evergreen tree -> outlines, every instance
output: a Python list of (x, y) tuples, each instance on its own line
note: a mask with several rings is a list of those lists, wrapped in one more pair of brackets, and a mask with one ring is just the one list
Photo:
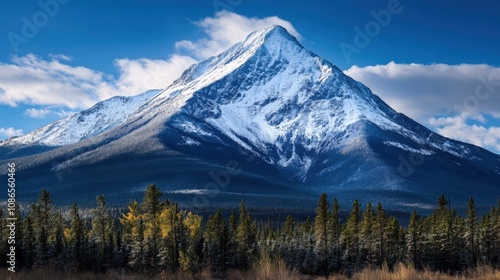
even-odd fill
[(340, 207), (336, 196), (333, 201), (332, 207), (331, 218), (331, 236), (333, 247), (335, 248), (334, 253), (335, 257), (333, 266), (338, 272), (341, 265), (341, 235), (340, 212)]
[(403, 249), (405, 245), (404, 231), (399, 224), (398, 220), (393, 216), (388, 219), (387, 226), (387, 243), (386, 241), (387, 246), (386, 257), (387, 263), (390, 268), (394, 267), (394, 265), (404, 260), (404, 254)]
[(330, 219), (331, 221), (329, 206), (326, 193), (323, 193), (320, 197), (316, 210), (316, 214), (314, 222), (315, 232), (315, 238), (316, 242), (315, 247), (316, 260), (320, 265), (320, 269), (323, 274), (328, 275), (328, 264), (329, 242), (329, 237)]
[(177, 202), (164, 208), (160, 215), (160, 222), (163, 239), (162, 245), (160, 251), (160, 257), (162, 265), (166, 267), (169, 271), (176, 272), (179, 268), (179, 260), (180, 254), (184, 240), (184, 227), (181, 218), (181, 214), (179, 211)]
[(244, 201), (240, 202), (239, 215), (239, 221), (237, 229), (236, 239), (237, 249), (237, 256), (238, 264), (245, 270), (249, 268), (251, 260), (255, 252), (254, 249), (256, 231), (252, 224), (252, 217), (248, 212)]
[(295, 222), (293, 216), (289, 215), (286, 218), (283, 229), (283, 234), (286, 236), (291, 236), (293, 233), (294, 228), (295, 224)]
[(96, 261), (102, 265), (109, 265), (109, 263), (105, 263), (108, 259), (109, 252), (106, 250), (109, 246), (110, 241), (107, 239), (112, 232), (113, 228), (113, 222), (111, 218), (108, 213), (104, 196), (99, 194), (96, 199), (97, 204), (97, 208), (93, 210), (94, 217), (92, 221), (92, 228), (90, 234), (92, 241), (98, 246), (98, 250), (97, 255), (98, 259)]
[(476, 213), (474, 201), (471, 196), (468, 202), (468, 209), (465, 221), (466, 226), (464, 234), (466, 242), (466, 246), (467, 246), (469, 251), (470, 257), (474, 266), (477, 265), (477, 245), (476, 238), (477, 240), (478, 221)]
[(38, 198), (38, 202), (32, 206), (32, 210), (31, 214), (34, 222), (34, 230), (36, 238), (35, 249), (35, 264), (40, 265), (48, 264), (47, 263), (49, 259), (49, 229), (53, 229), (52, 220), (53, 222), (52, 215), (52, 201), (50, 197), (50, 193), (43, 189), (41, 193)]
[(160, 251), (162, 240), (162, 235), (159, 217), (162, 210), (165, 206), (160, 200), (162, 194), (158, 187), (154, 184), (147, 187), (141, 207), (144, 212), (144, 221), (145, 229), (144, 233), (145, 243), (145, 255), (148, 265), (152, 270), (153, 275), (157, 275), (160, 262)]
[(142, 208), (146, 214), (147, 215), (154, 217), (158, 216), (160, 212), (162, 207), (162, 203), (160, 202), (160, 198), (162, 194), (158, 187), (154, 184), (148, 186), (145, 193), (142, 205)]
[(202, 217), (198, 215), (193, 214), (192, 212), (188, 212), (185, 216), (183, 223), (185, 228), (187, 232), (187, 247), (183, 255), (183, 260), (181, 263), (181, 268), (185, 271), (189, 271), (193, 273), (198, 272), (201, 268), (202, 263), (203, 259), (203, 247), (202, 230), (201, 226), (202, 222)]
[(134, 229), (131, 239), (132, 239), (130, 253), (129, 261), (129, 265), (133, 270), (137, 271), (144, 272), (146, 263), (144, 237), (144, 225), (142, 217), (137, 220), (137, 224)]
[(387, 219), (386, 214), (383, 208), (381, 203), (379, 202), (377, 205), (376, 229), (376, 233), (378, 240), (378, 258), (377, 256), (379, 266), (383, 266), (382, 265), (385, 259), (385, 239), (386, 229)]
[(86, 235), (85, 230), (84, 224), (82, 220), (76, 203), (74, 203), (70, 212), (70, 217), (71, 221), (70, 226), (68, 243), (71, 250), (72, 259), (70, 264), (77, 269), (82, 268), (84, 257), (85, 252), (84, 251), (86, 248), (84, 243), (85, 235)]
[(58, 266), (58, 267), (62, 264), (64, 260), (60, 258), (60, 257), (64, 250), (65, 239), (64, 234), (65, 221), (63, 217), (60, 212), (54, 213), (54, 226), (52, 238), (51, 244), (52, 243), (51, 249), (50, 256)]
[(370, 202), (369, 201), (362, 216), (361, 228), (361, 232), (363, 237), (364, 251), (366, 251), (366, 260), (370, 265), (373, 261), (373, 249), (375, 226), (375, 212)]
[(227, 267), (228, 255), (228, 250), (227, 246), (229, 237), (229, 233), (225, 222), (222, 217), (220, 210), (218, 210), (215, 215), (210, 216), (206, 225), (206, 228), (204, 236), (204, 242), (203, 253), (205, 257), (205, 260), (210, 270), (214, 273), (218, 275), (223, 275)]
[(421, 232), (420, 219), (418, 214), (416, 210), (414, 210), (411, 215), (406, 236), (408, 262), (416, 266), (420, 263), (421, 244)]
[(359, 242), (360, 230), (360, 205), (357, 199), (352, 203), (352, 209), (347, 220), (346, 226), (343, 232), (346, 248), (346, 261), (351, 265), (354, 270), (358, 269), (360, 264), (360, 252), (359, 248), (360, 246)]
[(26, 268), (31, 269), (34, 264), (35, 252), (35, 246), (34, 248), (35, 241), (35, 237), (32, 220), (30, 216), (27, 216), (24, 220), (24, 230), (25, 234), (23, 236), (23, 242), (24, 248), (23, 248), (25, 264)]

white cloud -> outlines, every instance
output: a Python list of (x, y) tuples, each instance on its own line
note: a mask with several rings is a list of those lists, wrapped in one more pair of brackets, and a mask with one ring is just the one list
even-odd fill
[(76, 112), (71, 111), (59, 110), (61, 111), (56, 111), (48, 109), (43, 109), (29, 108), (25, 111), (24, 115), (34, 118), (42, 118), (42, 119), (48, 116), (55, 115), (62, 118), (62, 117), (66, 117), (75, 113)]
[(30, 108), (25, 111), (25, 115), (26, 115), (33, 118), (44, 118), (48, 115), (50, 115), (54, 112), (53, 111), (46, 109), (40, 109)]
[[(0, 104), (15, 106), (22, 104), (26, 104), (69, 108), (73, 110), (87, 108), (98, 102), (116, 95), (122, 95), (126, 96), (135, 95), (152, 88), (165, 88), (181, 75), (182, 71), (198, 60), (188, 56), (175, 54), (166, 60), (155, 60), (144, 58), (134, 60), (126, 58), (114, 60), (119, 73), (119, 77), (111, 77), (99, 71), (79, 66), (72, 66), (67, 64), (73, 58), (60, 54), (49, 54), (50, 60), (45, 60), (31, 53), (23, 57), (14, 56), (11, 63), (0, 63)], [(230, 12), (224, 11), (218, 13), (213, 17), (208, 17), (195, 23), (207, 34), (206, 38), (196, 41), (181, 41), (176, 43), (177, 48), (190, 50), (198, 58), (203, 58), (219, 53), (235, 43), (243, 39), (252, 31), (275, 24), (283, 25), (290, 33), (299, 38), (301, 37), (291, 23), (277, 17), (255, 18), (249, 18)], [(38, 108), (38, 111), (30, 110), (27, 115), (35, 117), (43, 117), (51, 113)]]
[(81, 66), (71, 66), (62, 62), (53, 56), (50, 62), (32, 54), (20, 57), (14, 56), (11, 63), (0, 63), (0, 103), (15, 107), (19, 104), (26, 104), (48, 106), (59, 106), (74, 109), (85, 109), (102, 100), (118, 95), (128, 96), (138, 94), (149, 89), (166, 87), (179, 77), (183, 70), (196, 61), (192, 58), (184, 56), (174, 55), (168, 60), (162, 60), (140, 59), (136, 60), (122, 59), (115, 60), (115, 64), (119, 71), (120, 75), (117, 79), (107, 77), (104, 73)]
[(49, 57), (56, 60), (63, 61), (71, 61), (72, 59), (72, 57), (61, 54), (49, 54)]
[(217, 13), (214, 17), (207, 17), (194, 23), (203, 30), (207, 37), (196, 41), (183, 40), (176, 43), (176, 48), (180, 50), (186, 50), (195, 55), (197, 58), (204, 59), (217, 54), (225, 50), (234, 44), (244, 39), (250, 33), (256, 30), (268, 27), (274, 24), (280, 25), (287, 29), (287, 31), (301, 41), (302, 36), (297, 31), (290, 22), (282, 19), (276, 16), (261, 18), (254, 17), (250, 18), (232, 12), (222, 11)]
[(23, 130), (21, 129), (14, 129), (13, 127), (10, 127), (6, 128), (0, 128), (0, 135), (4, 136), (8, 136), (6, 137), (8, 138), (15, 136), (18, 136), (23, 134)]
[[(427, 65), (419, 64), (399, 64), (391, 62), (386, 65), (379, 65), (363, 67), (354, 66), (343, 72), (370, 87), (374, 93), (378, 95), (392, 107), (447, 137), (474, 144), (496, 152), (500, 152), (500, 128), (488, 122), (484, 115), (489, 115), (496, 119), (500, 118), (500, 68), (482, 64), (462, 64), (458, 65), (436, 64)], [(480, 124), (469, 125), (469, 121), (475, 121)]]
[(399, 64), (391, 62), (386, 65), (379, 65), (363, 67), (354, 66), (343, 72), (370, 87), (373, 92), (378, 95), (393, 108), (421, 122), (426, 122), (431, 117), (438, 115), (444, 115), (448, 113), (460, 114), (466, 112), (470, 114), (481, 112), (492, 115), (500, 113), (500, 68), (482, 64), (462, 64), (458, 65), (436, 64), (427, 65), (419, 64)]
[(114, 62), (120, 71), (120, 76), (116, 83), (116, 88), (120, 91), (134, 92), (136, 94), (148, 89), (153, 89), (164, 88), (171, 84), (176, 79), (180, 77), (181, 73), (191, 65), (197, 61), (189, 56), (174, 55), (168, 60), (153, 60), (144, 58), (135, 60), (125, 59), (119, 59)]
[(500, 127), (493, 126), (487, 127), (474, 124), (471, 125), (467, 124), (468, 119), (474, 119), (466, 114), (452, 117), (430, 118), (429, 123), (435, 127), (437, 132), (447, 137), (470, 143), (500, 153)]
[[(102, 100), (118, 95), (128, 96), (135, 95), (150, 89), (168, 87), (187, 68), (201, 58), (217, 54), (237, 42), (245, 38), (250, 32), (275, 24), (282, 25), (293, 35), (300, 39), (301, 37), (291, 23), (278, 17), (254, 18), (249, 18), (231, 12), (223, 11), (218, 13), (213, 17), (208, 17), (195, 23), (207, 36), (203, 39), (196, 41), (181, 41), (176, 43), (177, 48), (191, 51), (198, 59), (185, 55), (175, 54), (166, 60), (155, 60), (144, 58), (134, 60), (126, 58), (114, 60), (119, 73), (119, 77), (111, 77), (99, 71), (80, 66), (72, 66), (67, 63), (73, 58), (60, 54), (49, 54), (50, 59), (46, 60), (32, 54), (20, 57), (14, 56), (11, 63), (0, 63), (0, 104), (15, 106), (22, 104), (67, 108), (71, 110), (85, 109)], [(43, 109), (30, 109), (24, 113), (32, 117), (41, 118), (54, 113)]]

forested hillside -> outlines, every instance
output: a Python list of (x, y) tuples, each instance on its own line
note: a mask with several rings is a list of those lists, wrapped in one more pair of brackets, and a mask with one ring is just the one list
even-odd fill
[[(214, 212), (205, 222), (201, 216), (179, 208), (178, 204), (165, 199), (154, 184), (147, 188), (142, 202), (132, 201), (125, 212), (118, 215), (107, 208), (104, 196), (98, 196), (96, 208), (84, 214), (75, 203), (70, 211), (62, 211), (52, 204), (49, 192), (42, 190), (38, 200), (26, 211), (16, 210), (16, 271), (23, 271), (45, 268), (63, 271), (73, 271), (101, 273), (111, 270), (134, 274), (157, 275), (164, 273), (207, 273), (223, 278), (229, 270), (249, 271), (264, 260), (281, 264), (291, 272), (307, 275), (351, 275), (368, 267), (375, 268), (379, 267), (391, 270), (405, 264), (420, 270), (439, 271), (453, 274), (464, 273), (480, 265), (487, 265), (497, 270), (500, 265), (500, 204), (481, 217), (476, 214), (474, 200), (470, 198), (465, 218), (456, 213), (444, 196), (439, 196), (435, 211), (430, 216), (421, 216), (414, 210), (407, 227), (402, 226), (394, 216), (388, 217), (381, 203), (361, 205), (355, 200), (351, 209), (340, 209), (337, 198), (328, 198), (326, 194), (320, 196), (314, 217), (305, 221), (298, 221), (291, 215), (284, 221), (257, 222), (247, 208), (244, 201), (226, 218), (221, 211)], [(7, 255), (10, 249), (8, 242), (7, 214), (2, 210), (0, 216), (1, 266), (7, 266)], [(341, 219), (340, 211), (350, 211), (347, 219)]]

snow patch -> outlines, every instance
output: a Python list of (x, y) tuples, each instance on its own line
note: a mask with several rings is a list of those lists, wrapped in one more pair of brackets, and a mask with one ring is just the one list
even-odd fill
[(410, 146), (404, 144), (391, 141), (385, 141), (383, 142), (385, 145), (392, 146), (414, 153), (418, 153), (424, 155), (430, 155), (434, 154), (434, 152), (429, 150), (420, 149), (416, 149), (409, 147)]

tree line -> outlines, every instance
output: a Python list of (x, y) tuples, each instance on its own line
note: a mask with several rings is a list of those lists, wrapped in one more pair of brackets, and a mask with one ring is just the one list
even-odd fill
[[(416, 268), (456, 273), (468, 270), (480, 264), (487, 264), (496, 268), (500, 267), (500, 203), (479, 218), (476, 212), (473, 197), (469, 199), (467, 212), (464, 218), (450, 207), (449, 202), (443, 194), (438, 198), (436, 209), (429, 216), (420, 216), (415, 209), (411, 215), (408, 226), (402, 226), (394, 216), (388, 217), (380, 202), (375, 207), (370, 203), (363, 207), (355, 199), (345, 221), (341, 219), (341, 210), (336, 197), (330, 202), (326, 194), (320, 195), (314, 219), (299, 222), (289, 215), (284, 222), (270, 220), (266, 223), (256, 221), (249, 212), (244, 201), (228, 217), (224, 217), (220, 210), (210, 215), (206, 223), (201, 216), (179, 208), (178, 204), (162, 198), (162, 194), (156, 185), (150, 185), (146, 190), (142, 202), (133, 201), (128, 204), (128, 209), (118, 217), (113, 217), (103, 195), (97, 197), (96, 206), (87, 217), (82, 217), (82, 212), (75, 203), (68, 213), (63, 213), (53, 205), (49, 192), (43, 189), (37, 202), (31, 205), (26, 214), (22, 216), (18, 205), (16, 209), (17, 226), (16, 231), (16, 270), (26, 270), (43, 267), (49, 267), (60, 270), (104, 272), (107, 268), (128, 272), (155, 275), (163, 271), (176, 272), (180, 271), (196, 273), (208, 268), (214, 275), (222, 276), (230, 269), (247, 270), (262, 257), (283, 261), (288, 268), (305, 274), (324, 275), (335, 273), (344, 273), (349, 275), (366, 267), (393, 267), (400, 263), (410, 264)], [(0, 209), (1, 266), (7, 266), (8, 242), (7, 215)]]

